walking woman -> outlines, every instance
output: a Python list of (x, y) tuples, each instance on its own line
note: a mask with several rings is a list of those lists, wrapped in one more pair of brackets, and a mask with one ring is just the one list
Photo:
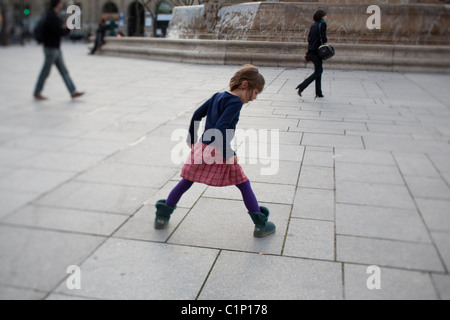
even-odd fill
[(323, 98), (321, 84), (323, 69), (323, 62), (322, 58), (318, 55), (318, 50), (321, 45), (327, 43), (327, 38), (326, 34), (327, 26), (326, 20), (327, 18), (325, 10), (319, 10), (314, 14), (313, 18), (315, 22), (311, 27), (308, 37), (308, 50), (307, 55), (313, 63), (315, 68), (315, 72), (296, 88), (300, 97), (302, 96), (302, 92), (314, 81), (315, 81), (316, 98)]

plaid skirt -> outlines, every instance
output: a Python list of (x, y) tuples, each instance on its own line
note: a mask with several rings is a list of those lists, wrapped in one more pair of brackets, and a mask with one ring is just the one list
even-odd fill
[(194, 182), (203, 183), (212, 186), (220, 187), (236, 185), (246, 182), (248, 179), (243, 171), (242, 167), (238, 164), (234, 164), (234, 159), (229, 160), (232, 164), (227, 164), (220, 150), (216, 147), (198, 142), (200, 143), (195, 144), (185, 164), (182, 169), (181, 177), (187, 180)]

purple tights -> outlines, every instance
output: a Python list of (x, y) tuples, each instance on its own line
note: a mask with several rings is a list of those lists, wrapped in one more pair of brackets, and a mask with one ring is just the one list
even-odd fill
[[(246, 207), (249, 212), (260, 212), (260, 207), (251, 187), (250, 181), (249, 180), (241, 184), (235, 186), (241, 191), (244, 203)], [(186, 180), (187, 179), (182, 179), (178, 184), (171, 192), (168, 197), (166, 201), (166, 205), (173, 207), (175, 207), (180, 200), (183, 194), (190, 189), (194, 182)]]

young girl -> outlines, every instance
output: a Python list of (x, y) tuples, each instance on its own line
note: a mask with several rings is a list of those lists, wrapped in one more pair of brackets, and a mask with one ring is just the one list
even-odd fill
[[(216, 94), (196, 110), (192, 118), (189, 131), (188, 144), (192, 150), (182, 170), (181, 177), (183, 178), (171, 192), (166, 200), (157, 200), (156, 207), (155, 229), (162, 229), (166, 227), (170, 218), (183, 194), (196, 182), (203, 183), (211, 186), (222, 187), (234, 185), (241, 191), (244, 202), (249, 214), (255, 225), (254, 237), (264, 237), (274, 233), (276, 229), (275, 225), (268, 221), (269, 212), (267, 208), (259, 206), (248, 179), (238, 163), (238, 159), (230, 144), (239, 119), (240, 112), (243, 105), (256, 99), (258, 95), (264, 88), (265, 80), (256, 67), (250, 65), (246, 65), (234, 75), (230, 82), (230, 90)], [(206, 116), (205, 131), (199, 143), (195, 143), (197, 140), (195, 126)]]

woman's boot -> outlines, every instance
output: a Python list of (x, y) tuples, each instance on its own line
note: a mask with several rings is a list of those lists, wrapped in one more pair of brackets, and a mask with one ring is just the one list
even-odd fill
[(265, 207), (260, 207), (261, 212), (249, 212), (249, 214), (255, 224), (254, 235), (254, 237), (262, 238), (272, 234), (276, 232), (276, 227), (272, 222), (268, 221), (269, 214), (270, 214), (269, 210)]
[(171, 214), (173, 213), (176, 208), (177, 207), (171, 207), (165, 204), (166, 200), (160, 200), (155, 204), (156, 210), (157, 208), (155, 221), (153, 226), (157, 229), (162, 229), (166, 228), (170, 219)]

